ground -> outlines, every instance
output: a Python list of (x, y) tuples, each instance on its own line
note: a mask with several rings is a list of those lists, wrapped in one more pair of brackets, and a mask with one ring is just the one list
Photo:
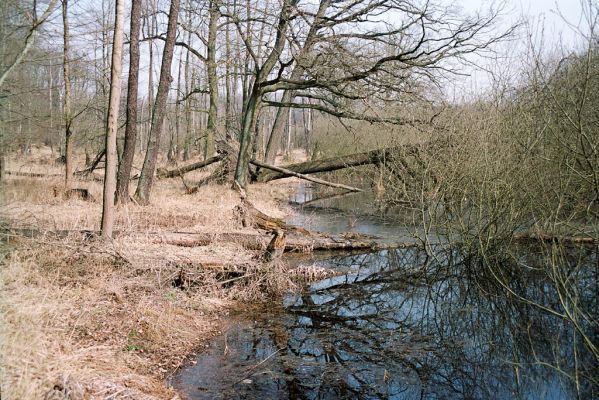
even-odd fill
[[(247, 249), (240, 243), (216, 240), (203, 247), (182, 247), (161, 243), (160, 236), (169, 232), (209, 232), (215, 235), (234, 232), (251, 232), (252, 228), (242, 228), (233, 211), (240, 200), (237, 193), (224, 186), (207, 185), (192, 195), (186, 195), (180, 179), (158, 180), (152, 194), (152, 204), (146, 207), (130, 204), (118, 210), (116, 228), (118, 233), (113, 241), (105, 241), (81, 231), (98, 231), (101, 217), (101, 177), (95, 175), (77, 180), (77, 187), (88, 189), (93, 200), (63, 197), (61, 172), (63, 168), (48, 149), (36, 149), (30, 156), (15, 155), (8, 160), (7, 171), (44, 173), (44, 177), (5, 175), (1, 186), (0, 219), (2, 226), (0, 277), (0, 365), (2, 397), (8, 399), (66, 398), (71, 399), (173, 399), (179, 396), (167, 383), (167, 378), (217, 334), (223, 319), (243, 302), (265, 298), (264, 280), (255, 284), (223, 284), (222, 278), (232, 270), (257, 265), (257, 252)], [(249, 199), (260, 210), (272, 216), (283, 217), (289, 211), (281, 200), (286, 198), (293, 187), (289, 182), (269, 185), (253, 185), (248, 192)]]

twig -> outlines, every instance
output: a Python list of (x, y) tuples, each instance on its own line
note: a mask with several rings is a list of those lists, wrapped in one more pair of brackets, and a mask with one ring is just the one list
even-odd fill
[(271, 358), (282, 350), (283, 349), (278, 349), (266, 358), (251, 368), (247, 371), (245, 376), (244, 376), (240, 379), (232, 384), (232, 386), (234, 386), (253, 375), (253, 371), (261, 365), (263, 364)]

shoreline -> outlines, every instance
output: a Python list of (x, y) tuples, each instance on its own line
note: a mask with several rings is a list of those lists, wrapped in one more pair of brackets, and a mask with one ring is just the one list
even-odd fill
[[(238, 243), (213, 241), (205, 246), (191, 248), (153, 242), (144, 232), (187, 231), (216, 234), (226, 232), (255, 233), (255, 229), (239, 227), (232, 210), (239, 202), (236, 192), (221, 186), (205, 186), (193, 195), (183, 195), (180, 181), (159, 180), (151, 206), (128, 205), (118, 211), (116, 228), (136, 235), (113, 240), (109, 243), (80, 234), (69, 234), (62, 238), (49, 235), (32, 238), (8, 235), (3, 228), (0, 281), (2, 392), (7, 398), (42, 398), (53, 395), (71, 399), (176, 399), (181, 398), (168, 384), (168, 380), (218, 334), (231, 314), (251, 304), (260, 304), (273, 297), (268, 291), (287, 283), (267, 279), (268, 290), (261, 292), (260, 283), (250, 281), (225, 287), (218, 282), (242, 265), (262, 273), (256, 259), (258, 252), (249, 250)], [(3, 181), (0, 220), (5, 227), (34, 228), (43, 232), (98, 229), (100, 214), (100, 202), (55, 197), (52, 188), (61, 185), (60, 178), (44, 179), (10, 177)], [(254, 185), (247, 195), (255, 205), (269, 215), (283, 217), (291, 211), (283, 204), (294, 184), (281, 183), (274, 185)], [(100, 183), (93, 180), (77, 182), (99, 200)], [(194, 271), (202, 284), (192, 281), (175, 284), (184, 271)]]

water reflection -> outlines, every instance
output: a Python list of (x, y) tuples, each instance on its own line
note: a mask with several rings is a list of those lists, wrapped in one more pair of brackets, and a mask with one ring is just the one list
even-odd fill
[[(412, 248), (335, 258), (327, 262), (330, 267), (343, 271), (342, 275), (314, 283), (303, 293), (286, 297), (282, 309), (268, 311), (237, 321), (194, 366), (183, 371), (172, 383), (193, 399), (326, 399), (349, 398), (372, 399), (445, 399), (449, 398), (494, 399), (553, 399), (576, 398), (575, 380), (569, 378), (577, 373), (581, 398), (597, 398), (597, 366), (569, 324), (540, 308), (505, 295), (505, 289), (492, 280), (481, 278), (488, 275), (484, 265), (467, 260), (454, 250), (437, 250), (434, 258), (419, 249)], [(525, 273), (508, 265), (501, 265), (515, 294), (524, 293), (546, 308), (560, 310), (552, 286), (541, 281), (533, 267)], [(596, 263), (596, 251), (582, 251), (575, 258), (580, 274), (593, 269), (580, 267), (582, 262)], [(590, 291), (580, 291), (581, 307), (596, 307), (597, 295), (590, 286)], [(519, 260), (530, 265), (534, 259), (527, 250)], [(578, 362), (576, 370), (573, 364), (575, 348)]]

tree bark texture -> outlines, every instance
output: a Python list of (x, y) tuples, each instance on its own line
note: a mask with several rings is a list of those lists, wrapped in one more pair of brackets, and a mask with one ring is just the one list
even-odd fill
[(106, 162), (103, 197), (103, 209), (101, 226), (102, 236), (111, 238), (113, 233), (114, 217), (114, 204), (116, 187), (117, 141), (118, 117), (121, 86), (122, 59), (124, 21), (124, 0), (116, 0), (115, 5), (115, 24), (113, 42), (110, 91), (105, 145), (106, 151)]
[(166, 39), (164, 47), (161, 69), (157, 94), (153, 107), (151, 128), (149, 134), (147, 150), (135, 195), (137, 202), (144, 205), (149, 203), (151, 189), (154, 177), (160, 141), (161, 132), (163, 126), (169, 89), (172, 81), (171, 70), (170, 72), (173, 55), (176, 36), (176, 28), (179, 9), (179, 0), (171, 0)]
[(134, 158), (137, 135), (138, 92), (139, 70), (140, 51), (139, 42), (139, 37), (141, 21), (141, 0), (132, 0), (131, 9), (130, 34), (130, 61), (128, 82), (126, 124), (125, 137), (123, 153), (119, 167), (117, 179), (116, 202), (123, 203), (129, 201), (129, 180)]
[(64, 92), (64, 99), (63, 110), (65, 126), (65, 189), (68, 190), (72, 188), (72, 179), (74, 170), (73, 159), (73, 139), (72, 135), (71, 92), (69, 53), (69, 39), (68, 4), (68, 0), (62, 0), (63, 37), (63, 70)]
[(210, 16), (208, 32), (207, 53), (207, 60), (206, 64), (209, 89), (209, 106), (205, 146), (204, 151), (204, 158), (208, 159), (214, 156), (215, 146), (215, 134), (218, 115), (218, 103), (219, 99), (218, 92), (218, 82), (216, 56), (216, 37), (218, 30), (218, 20), (220, 16), (217, 0), (212, 0), (210, 4)]
[(289, 27), (291, 12), (299, 0), (284, 0), (282, 8), (279, 17), (275, 42), (268, 56), (260, 69), (252, 86), (244, 111), (240, 141), (240, 150), (237, 162), (233, 186), (235, 188), (245, 189), (249, 181), (249, 163), (251, 159), (253, 146), (254, 134), (253, 130), (256, 116), (261, 103), (260, 99), (262, 95), (261, 85), (267, 80), (285, 46), (286, 40), (286, 34)]

